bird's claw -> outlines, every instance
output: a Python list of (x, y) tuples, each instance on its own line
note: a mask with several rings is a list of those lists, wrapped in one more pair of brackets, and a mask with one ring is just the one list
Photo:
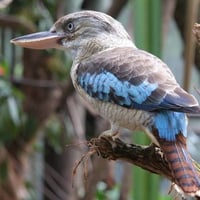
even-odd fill
[(117, 132), (113, 132), (112, 130), (108, 130), (103, 132), (99, 135), (100, 140), (102, 138), (106, 139), (105, 138), (109, 139), (109, 141), (113, 140), (114, 142), (118, 137), (119, 139), (119, 133)]

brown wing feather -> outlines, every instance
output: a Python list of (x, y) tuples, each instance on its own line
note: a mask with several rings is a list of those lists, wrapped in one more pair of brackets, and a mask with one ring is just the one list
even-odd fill
[(134, 104), (135, 108), (151, 111), (157, 110), (164, 109), (182, 112), (200, 113), (200, 109), (197, 101), (194, 97), (182, 89), (176, 81), (172, 73), (166, 64), (164, 63), (158, 58), (147, 52), (129, 47), (122, 47), (108, 50), (95, 54), (89, 58), (80, 63), (79, 67), (77, 72), (79, 77), (83, 73), (95, 74), (99, 74), (105, 71), (113, 74), (119, 81), (124, 82), (128, 81), (131, 85), (136, 86), (141, 85), (145, 80), (152, 84), (156, 83), (157, 87), (146, 99), (146, 100), (139, 105), (135, 105)]

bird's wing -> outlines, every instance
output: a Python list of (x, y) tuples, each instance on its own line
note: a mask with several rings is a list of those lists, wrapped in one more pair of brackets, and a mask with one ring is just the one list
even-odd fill
[(124, 107), (131, 108), (140, 109), (148, 111), (153, 111), (163, 109), (167, 109), (175, 111), (196, 113), (198, 107), (198, 103), (194, 97), (186, 92), (179, 86), (170, 70), (165, 63), (164, 63), (158, 58), (147, 52), (140, 50), (127, 47), (125, 48), (117, 48), (108, 50), (94, 55), (80, 63), (77, 70), (77, 79), (78, 83), (90, 96), (99, 100), (114, 103)]

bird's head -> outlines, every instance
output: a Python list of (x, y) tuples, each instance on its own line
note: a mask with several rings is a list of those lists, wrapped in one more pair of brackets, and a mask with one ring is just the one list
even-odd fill
[(26, 48), (39, 49), (45, 49), (54, 48), (66, 50), (71, 52), (73, 58), (79, 56), (83, 56), (87, 54), (92, 54), (99, 51), (103, 49), (121, 46), (134, 46), (128, 34), (121, 24), (117, 21), (111, 17), (103, 13), (94, 11), (79, 11), (62, 17), (53, 25), (49, 31), (35, 33), (19, 37), (10, 41), (15, 44)]

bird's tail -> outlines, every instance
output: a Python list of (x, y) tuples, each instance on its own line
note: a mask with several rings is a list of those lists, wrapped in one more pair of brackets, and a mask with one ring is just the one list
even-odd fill
[(174, 181), (183, 191), (184, 192), (188, 194), (195, 194), (200, 191), (200, 176), (193, 164), (191, 157), (186, 147), (186, 139), (182, 134), (178, 134), (176, 138), (176, 141), (164, 141), (161, 138), (159, 142), (161, 145), (162, 143), (161, 148), (169, 163), (169, 165), (173, 174), (174, 180)]

